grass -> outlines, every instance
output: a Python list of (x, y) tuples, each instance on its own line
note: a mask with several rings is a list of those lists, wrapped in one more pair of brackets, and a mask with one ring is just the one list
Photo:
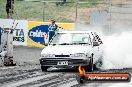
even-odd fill
[(6, 0), (0, 0), (0, 18), (6, 18), (6, 13), (5, 8), (6, 4), (5, 6)]
[[(43, 18), (46, 22), (47, 21), (51, 18), (55, 18), (57, 21), (62, 22), (73, 22), (75, 21), (76, 5), (75, 1), (77, 0), (66, 0), (69, 2), (73, 2), (71, 3), (67, 3), (62, 6), (58, 6), (58, 8), (55, 3), (46, 3), (44, 6), (44, 3), (40, 2), (29, 2), (31, 1), (35, 1), (33, 0), (15, 0), (15, 11), (19, 17), (19, 19), (33, 20), (38, 21), (43, 21)], [(6, 0), (0, 0), (0, 18), (6, 18), (6, 13), (5, 8)], [(84, 3), (82, 4), (78, 4), (78, 9), (83, 8), (96, 7), (97, 4), (90, 4)], [(102, 0), (100, 0), (78, 0), (81, 2), (98, 2)], [(16, 15), (14, 13), (13, 18), (17, 19)], [(57, 1), (55, 0), (43, 0), (46, 1)], [(39, 1), (43, 1), (41, 0), (36, 0)]]

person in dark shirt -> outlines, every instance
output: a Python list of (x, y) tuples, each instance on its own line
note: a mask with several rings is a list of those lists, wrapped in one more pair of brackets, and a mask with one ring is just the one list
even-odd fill
[(7, 18), (11, 18), (12, 17), (14, 6), (13, 8), (14, 0), (7, 0), (6, 7)]
[(44, 36), (45, 45), (47, 45), (50, 41), (57, 33), (58, 32), (60, 32), (64, 30), (61, 26), (60, 28), (56, 23), (55, 25), (55, 21), (56, 20), (52, 19), (51, 18), (50, 23), (48, 26), (48, 32), (46, 32), (46, 34)]

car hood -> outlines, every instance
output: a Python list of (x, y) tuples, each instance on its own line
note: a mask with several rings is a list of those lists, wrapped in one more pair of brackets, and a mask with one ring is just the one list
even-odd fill
[(43, 49), (41, 53), (42, 54), (49, 54), (62, 55), (63, 54), (64, 55), (68, 55), (78, 53), (87, 53), (91, 50), (91, 46), (87, 45), (89, 46), (83, 45), (56, 45), (54, 46), (48, 46)]

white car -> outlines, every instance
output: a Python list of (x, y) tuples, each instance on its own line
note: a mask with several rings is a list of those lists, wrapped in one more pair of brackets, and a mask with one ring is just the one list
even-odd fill
[(96, 33), (97, 32), (83, 31), (64, 31), (62, 32), (58, 32), (58, 34), (56, 34), (50, 42), (49, 45), (44, 48), (41, 53), (40, 62), (42, 71), (48, 71), (46, 70), (50, 67), (65, 68), (75, 68), (79, 66), (81, 64), (85, 69), (89, 71), (93, 71), (95, 68), (98, 69), (101, 67), (103, 62), (102, 63), (103, 48), (103, 44), (100, 38)]

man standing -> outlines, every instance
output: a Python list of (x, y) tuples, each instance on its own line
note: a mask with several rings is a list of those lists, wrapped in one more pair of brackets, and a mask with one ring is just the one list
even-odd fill
[(49, 33), (48, 31), (49, 35), (49, 42), (55, 34), (57, 32), (58, 32), (59, 27), (57, 27), (59, 26), (55, 24), (55, 20), (53, 19), (52, 18), (48, 29)]
[(6, 7), (7, 18), (12, 18), (13, 10), (14, 9), (13, 4), (14, 4), (14, 0), (7, 0)]
[(55, 21), (56, 20), (52, 19), (51, 18), (50, 23), (48, 26), (48, 31), (49, 32), (45, 33), (44, 37), (45, 45), (47, 45), (49, 41), (53, 38), (56, 33), (60, 31), (63, 31), (63, 28), (59, 27), (56, 23), (55, 25)]

